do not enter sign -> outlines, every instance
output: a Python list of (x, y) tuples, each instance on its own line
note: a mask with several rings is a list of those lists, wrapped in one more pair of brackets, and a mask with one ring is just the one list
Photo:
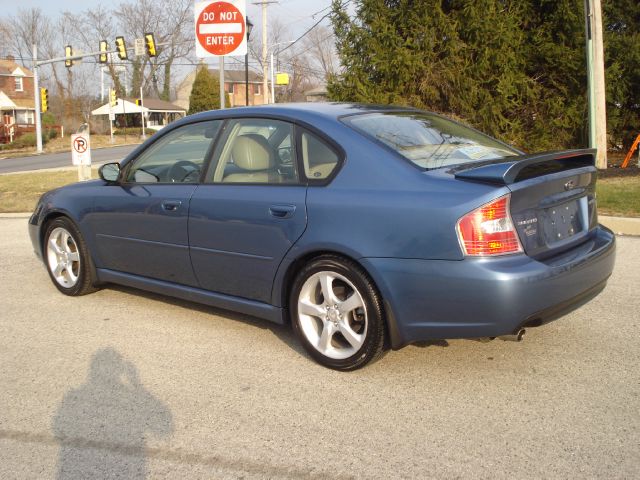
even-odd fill
[(245, 0), (219, 0), (195, 3), (195, 19), (196, 55), (200, 57), (237, 55), (245, 55), (247, 51), (246, 39)]

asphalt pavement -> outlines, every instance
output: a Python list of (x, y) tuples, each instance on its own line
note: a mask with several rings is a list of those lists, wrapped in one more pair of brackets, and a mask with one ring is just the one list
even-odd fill
[[(0, 174), (7, 173), (22, 172), (53, 168), (68, 167), (72, 166), (71, 152), (54, 153), (10, 158), (0, 158)], [(91, 150), (92, 165), (100, 165), (106, 163), (120, 161), (139, 145), (131, 145), (103, 148), (95, 148)], [(0, 151), (0, 157), (2, 156)]]
[(0, 266), (2, 273), (0, 332), (0, 479), (91, 478), (245, 478), (517, 478), (640, 478), (640, 353), (638, 332), (640, 320), (640, 238), (618, 237), (618, 263), (606, 290), (592, 302), (554, 323), (527, 331), (523, 343), (462, 341), (424, 343), (386, 354), (380, 361), (353, 373), (340, 373), (318, 366), (305, 355), (288, 328), (252, 318), (120, 287), (107, 288), (86, 297), (72, 298), (59, 294), (31, 250), (25, 218), (0, 218)]

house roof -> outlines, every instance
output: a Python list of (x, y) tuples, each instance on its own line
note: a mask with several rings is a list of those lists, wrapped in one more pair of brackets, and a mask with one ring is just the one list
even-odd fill
[[(153, 98), (143, 98), (143, 107), (151, 111), (184, 111), (183, 108), (167, 101), (162, 100)], [(137, 98), (130, 98), (128, 97), (124, 99), (134, 104), (136, 103)]]
[(325, 86), (321, 86), (305, 91), (304, 94), (306, 96), (325, 96), (328, 94), (327, 87)]
[[(245, 83), (245, 70), (238, 70), (224, 69), (225, 79), (225, 83)], [(249, 83), (262, 83), (262, 76), (252, 71), (248, 72), (249, 79)], [(217, 78), (219, 77), (219, 69), (209, 69), (209, 72)]]
[[(114, 114), (133, 113), (140, 113), (141, 111), (150, 112), (181, 112), (186, 113), (185, 109), (166, 101), (151, 98), (147, 99), (143, 99), (143, 107), (136, 105), (137, 98), (118, 98), (118, 104), (110, 109)], [(91, 115), (107, 115), (110, 113), (109, 102), (91, 111)]]
[(20, 98), (12, 99), (2, 91), (0, 91), (0, 109), (5, 110), (35, 110), (35, 103), (33, 98)]
[(4, 92), (0, 90), (0, 109), (13, 109), (17, 106), (16, 105)]
[(8, 59), (0, 59), (0, 75), (13, 76), (15, 71), (18, 69), (23, 73), (25, 77), (33, 77), (33, 73), (28, 69), (18, 64), (14, 60)]

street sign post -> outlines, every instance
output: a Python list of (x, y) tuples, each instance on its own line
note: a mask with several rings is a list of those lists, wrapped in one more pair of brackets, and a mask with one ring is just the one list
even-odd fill
[(140, 57), (146, 55), (146, 51), (145, 40), (144, 38), (137, 38), (135, 39), (134, 40), (134, 54), (136, 57)]
[(88, 131), (87, 133), (73, 134), (71, 135), (72, 157), (72, 164), (78, 166), (78, 175), (79, 181), (89, 180), (91, 177), (91, 160), (90, 137)]
[(242, 56), (247, 53), (246, 28), (246, 0), (215, 0), (195, 3), (195, 21), (196, 57)]

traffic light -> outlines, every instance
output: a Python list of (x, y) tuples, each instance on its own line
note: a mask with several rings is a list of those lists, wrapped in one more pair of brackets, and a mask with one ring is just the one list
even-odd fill
[(65, 67), (69, 67), (73, 66), (73, 61), (70, 57), (74, 56), (73, 55), (73, 50), (71, 45), (67, 45), (66, 47), (65, 45), (65, 58), (66, 56), (65, 63)]
[(120, 36), (118, 36), (115, 41), (116, 49), (117, 49), (118, 57), (122, 60), (127, 60), (128, 56), (125, 42), (124, 37)]
[(145, 33), (145, 38), (146, 50), (149, 57), (153, 57), (157, 56), (155, 40), (154, 35), (153, 33)]
[(40, 88), (41, 111), (43, 113), (47, 112), (48, 108), (48, 89), (44, 88)]
[(141, 107), (143, 106), (142, 99), (136, 99), (136, 105)]
[(107, 63), (108, 58), (107, 54), (108, 48), (108, 44), (106, 40), (101, 40), (99, 44), (100, 46), (99, 51), (100, 49), (99, 62), (99, 63), (103, 64)]
[(116, 106), (118, 103), (117, 98), (117, 94), (115, 90), (116, 89), (110, 89), (109, 93), (110, 103), (111, 106)]

